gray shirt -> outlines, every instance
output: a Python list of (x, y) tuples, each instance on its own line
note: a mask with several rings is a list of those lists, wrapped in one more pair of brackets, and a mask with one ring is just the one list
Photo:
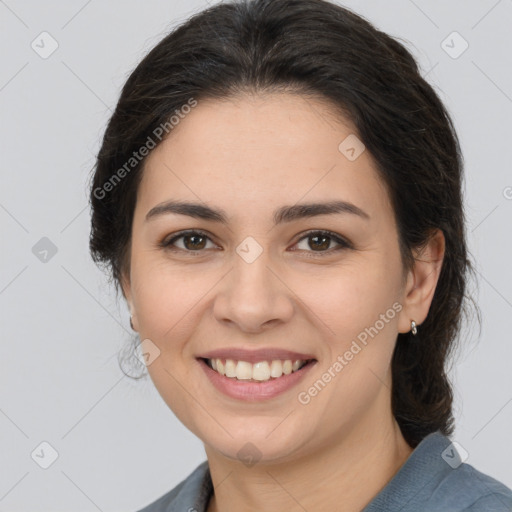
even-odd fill
[[(470, 465), (462, 462), (459, 455), (448, 438), (437, 432), (429, 435), (417, 446), (405, 463), (390, 481), (361, 512), (512, 512), (512, 490), (491, 477), (476, 470)], [(213, 489), (208, 463), (204, 461), (186, 478), (170, 491), (138, 512), (205, 512)]]

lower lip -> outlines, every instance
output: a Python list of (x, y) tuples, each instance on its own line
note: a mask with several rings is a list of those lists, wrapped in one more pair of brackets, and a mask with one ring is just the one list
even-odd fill
[(230, 397), (246, 401), (260, 401), (272, 398), (281, 394), (290, 389), (301, 381), (314, 365), (317, 361), (312, 361), (299, 370), (290, 374), (266, 381), (259, 382), (239, 380), (226, 377), (213, 370), (203, 359), (197, 359), (209, 379), (218, 390)]

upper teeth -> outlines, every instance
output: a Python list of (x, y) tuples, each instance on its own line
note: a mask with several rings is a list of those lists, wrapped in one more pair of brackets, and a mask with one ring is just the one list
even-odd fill
[(223, 359), (208, 359), (210, 366), (219, 373), (227, 377), (234, 378), (241, 380), (248, 380), (253, 379), (259, 381), (268, 381), (271, 377), (276, 378), (280, 377), (284, 374), (287, 375), (298, 370), (308, 362), (304, 360), (283, 360), (272, 360), (270, 363), (266, 361), (261, 361), (254, 364), (244, 361), (238, 361), (231, 359), (222, 360)]

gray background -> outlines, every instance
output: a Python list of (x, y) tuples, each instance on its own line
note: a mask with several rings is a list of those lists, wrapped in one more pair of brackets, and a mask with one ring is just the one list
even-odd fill
[[(137, 382), (123, 376), (117, 365), (116, 353), (131, 337), (125, 303), (117, 303), (112, 289), (88, 256), (89, 214), (87, 203), (87, 180), (107, 120), (127, 76), (139, 60), (171, 28), (208, 3), (200, 1), (85, 1), (49, 2), (0, 0), (2, 63), (0, 71), (1, 161), (0, 217), (2, 232), (0, 291), (2, 354), (0, 361), (0, 511), (105, 511), (136, 510), (166, 492), (191, 472), (205, 457), (201, 442), (182, 426), (158, 395), (149, 379)], [(470, 249), (478, 263), (478, 287), (471, 287), (484, 315), (480, 340), (476, 323), (466, 326), (464, 347), (451, 373), (456, 389), (456, 440), (469, 454), (468, 462), (512, 487), (511, 455), (512, 395), (510, 318), (512, 313), (511, 233), (512, 205), (512, 149), (510, 121), (512, 112), (512, 0), (452, 1), (391, 0), (355, 0), (343, 2), (387, 33), (404, 39), (455, 119), (466, 162), (466, 200)], [(47, 470), (40, 467), (30, 455), (35, 449), (41, 463), (52, 453), (39, 444), (46, 440), (58, 453), (58, 458)], [(39, 52), (51, 50), (51, 40), (38, 35), (46, 30), (59, 45), (55, 53), (44, 59), (30, 46), (34, 40)], [(58, 250), (55, 255), (42, 253), (46, 236)], [(451, 33), (456, 30), (470, 46), (459, 56), (465, 42)]]

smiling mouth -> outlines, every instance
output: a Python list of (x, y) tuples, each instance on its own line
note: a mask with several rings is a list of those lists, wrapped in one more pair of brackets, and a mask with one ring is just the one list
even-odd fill
[(306, 366), (315, 362), (317, 359), (299, 360), (282, 360), (260, 361), (253, 364), (246, 361), (230, 359), (221, 359), (217, 358), (211, 359), (201, 358), (211, 369), (223, 376), (234, 380), (252, 382), (262, 382), (279, 379), (283, 376), (300, 371)]

